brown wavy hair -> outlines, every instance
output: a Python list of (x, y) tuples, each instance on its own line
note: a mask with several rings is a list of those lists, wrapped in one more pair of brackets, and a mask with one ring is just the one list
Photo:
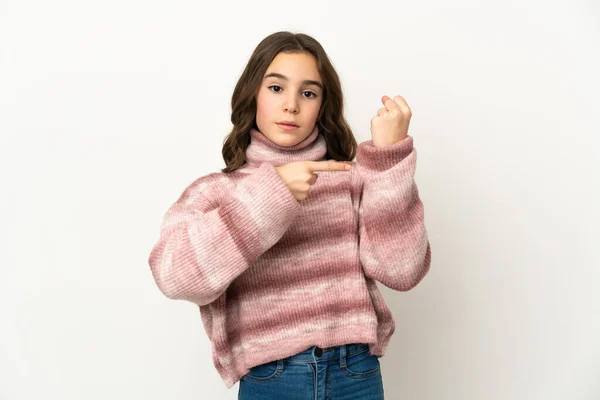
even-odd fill
[(318, 70), (323, 81), (324, 87), (321, 107), (318, 115), (317, 122), (320, 133), (324, 136), (327, 148), (326, 159), (332, 159), (340, 161), (352, 161), (356, 155), (357, 142), (344, 116), (343, 94), (339, 77), (322, 46), (317, 40), (307, 34), (284, 31), (278, 31), (264, 38), (257, 46), (251, 56), (234, 89), (231, 101), (231, 121), (234, 127), (224, 140), (222, 155), (226, 165), (221, 171), (227, 173), (235, 171), (245, 163), (245, 154), (250, 141), (250, 136), (249, 132), (251, 128), (258, 129), (256, 123), (256, 96), (264, 75), (272, 61), (280, 52), (291, 53), (305, 53), (315, 56)]

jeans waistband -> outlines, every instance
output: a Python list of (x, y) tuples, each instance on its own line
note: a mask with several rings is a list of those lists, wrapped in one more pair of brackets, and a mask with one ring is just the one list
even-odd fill
[(317, 356), (318, 352), (315, 352), (319, 346), (313, 346), (297, 354), (284, 358), (283, 360), (298, 362), (306, 362), (325, 361), (337, 359), (340, 359), (340, 354), (343, 348), (344, 357), (347, 357), (369, 350), (369, 345), (364, 343), (352, 343), (342, 345), (324, 348), (319, 348), (323, 351), (321, 356)]

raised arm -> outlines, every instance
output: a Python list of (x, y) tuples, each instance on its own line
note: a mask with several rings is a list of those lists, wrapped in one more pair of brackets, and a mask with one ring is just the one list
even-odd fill
[(241, 179), (237, 186), (225, 187), (219, 177), (213, 174), (200, 178), (190, 185), (164, 215), (160, 238), (153, 248), (148, 260), (155, 281), (162, 293), (172, 299), (182, 299), (201, 305), (209, 304), (223, 293), (234, 279), (246, 270), (250, 264), (271, 247), (282, 237), (301, 207), (272, 165), (264, 162), (250, 175)]
[(414, 178), (416, 167), (417, 155), (412, 136), (408, 136), (402, 140), (386, 147), (375, 147), (371, 139), (361, 143), (357, 149), (356, 162), (359, 186), (359, 204), (358, 208), (359, 228), (359, 252), (365, 275), (380, 282), (389, 288), (400, 291), (407, 291), (417, 285), (429, 271), (431, 260), (431, 250), (424, 222), (424, 210)]

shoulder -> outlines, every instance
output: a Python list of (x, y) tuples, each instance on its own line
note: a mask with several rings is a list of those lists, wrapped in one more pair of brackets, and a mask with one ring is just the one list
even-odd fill
[(211, 199), (218, 200), (223, 194), (232, 189), (238, 181), (248, 175), (250, 171), (244, 168), (232, 172), (227, 173), (220, 171), (212, 172), (197, 178), (188, 185), (180, 196), (177, 202), (193, 202), (199, 199)]
[(197, 201), (198, 198), (207, 198), (214, 197), (218, 192), (220, 188), (225, 182), (225, 178), (221, 172), (211, 172), (211, 173), (201, 176), (195, 179), (185, 188), (177, 201), (180, 203), (185, 203)]

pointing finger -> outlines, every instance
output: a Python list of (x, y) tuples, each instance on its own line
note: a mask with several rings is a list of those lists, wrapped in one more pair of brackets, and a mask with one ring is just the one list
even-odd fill
[(332, 161), (312, 161), (307, 163), (308, 170), (311, 172), (318, 171), (347, 171), (351, 169), (350, 164), (344, 162)]

